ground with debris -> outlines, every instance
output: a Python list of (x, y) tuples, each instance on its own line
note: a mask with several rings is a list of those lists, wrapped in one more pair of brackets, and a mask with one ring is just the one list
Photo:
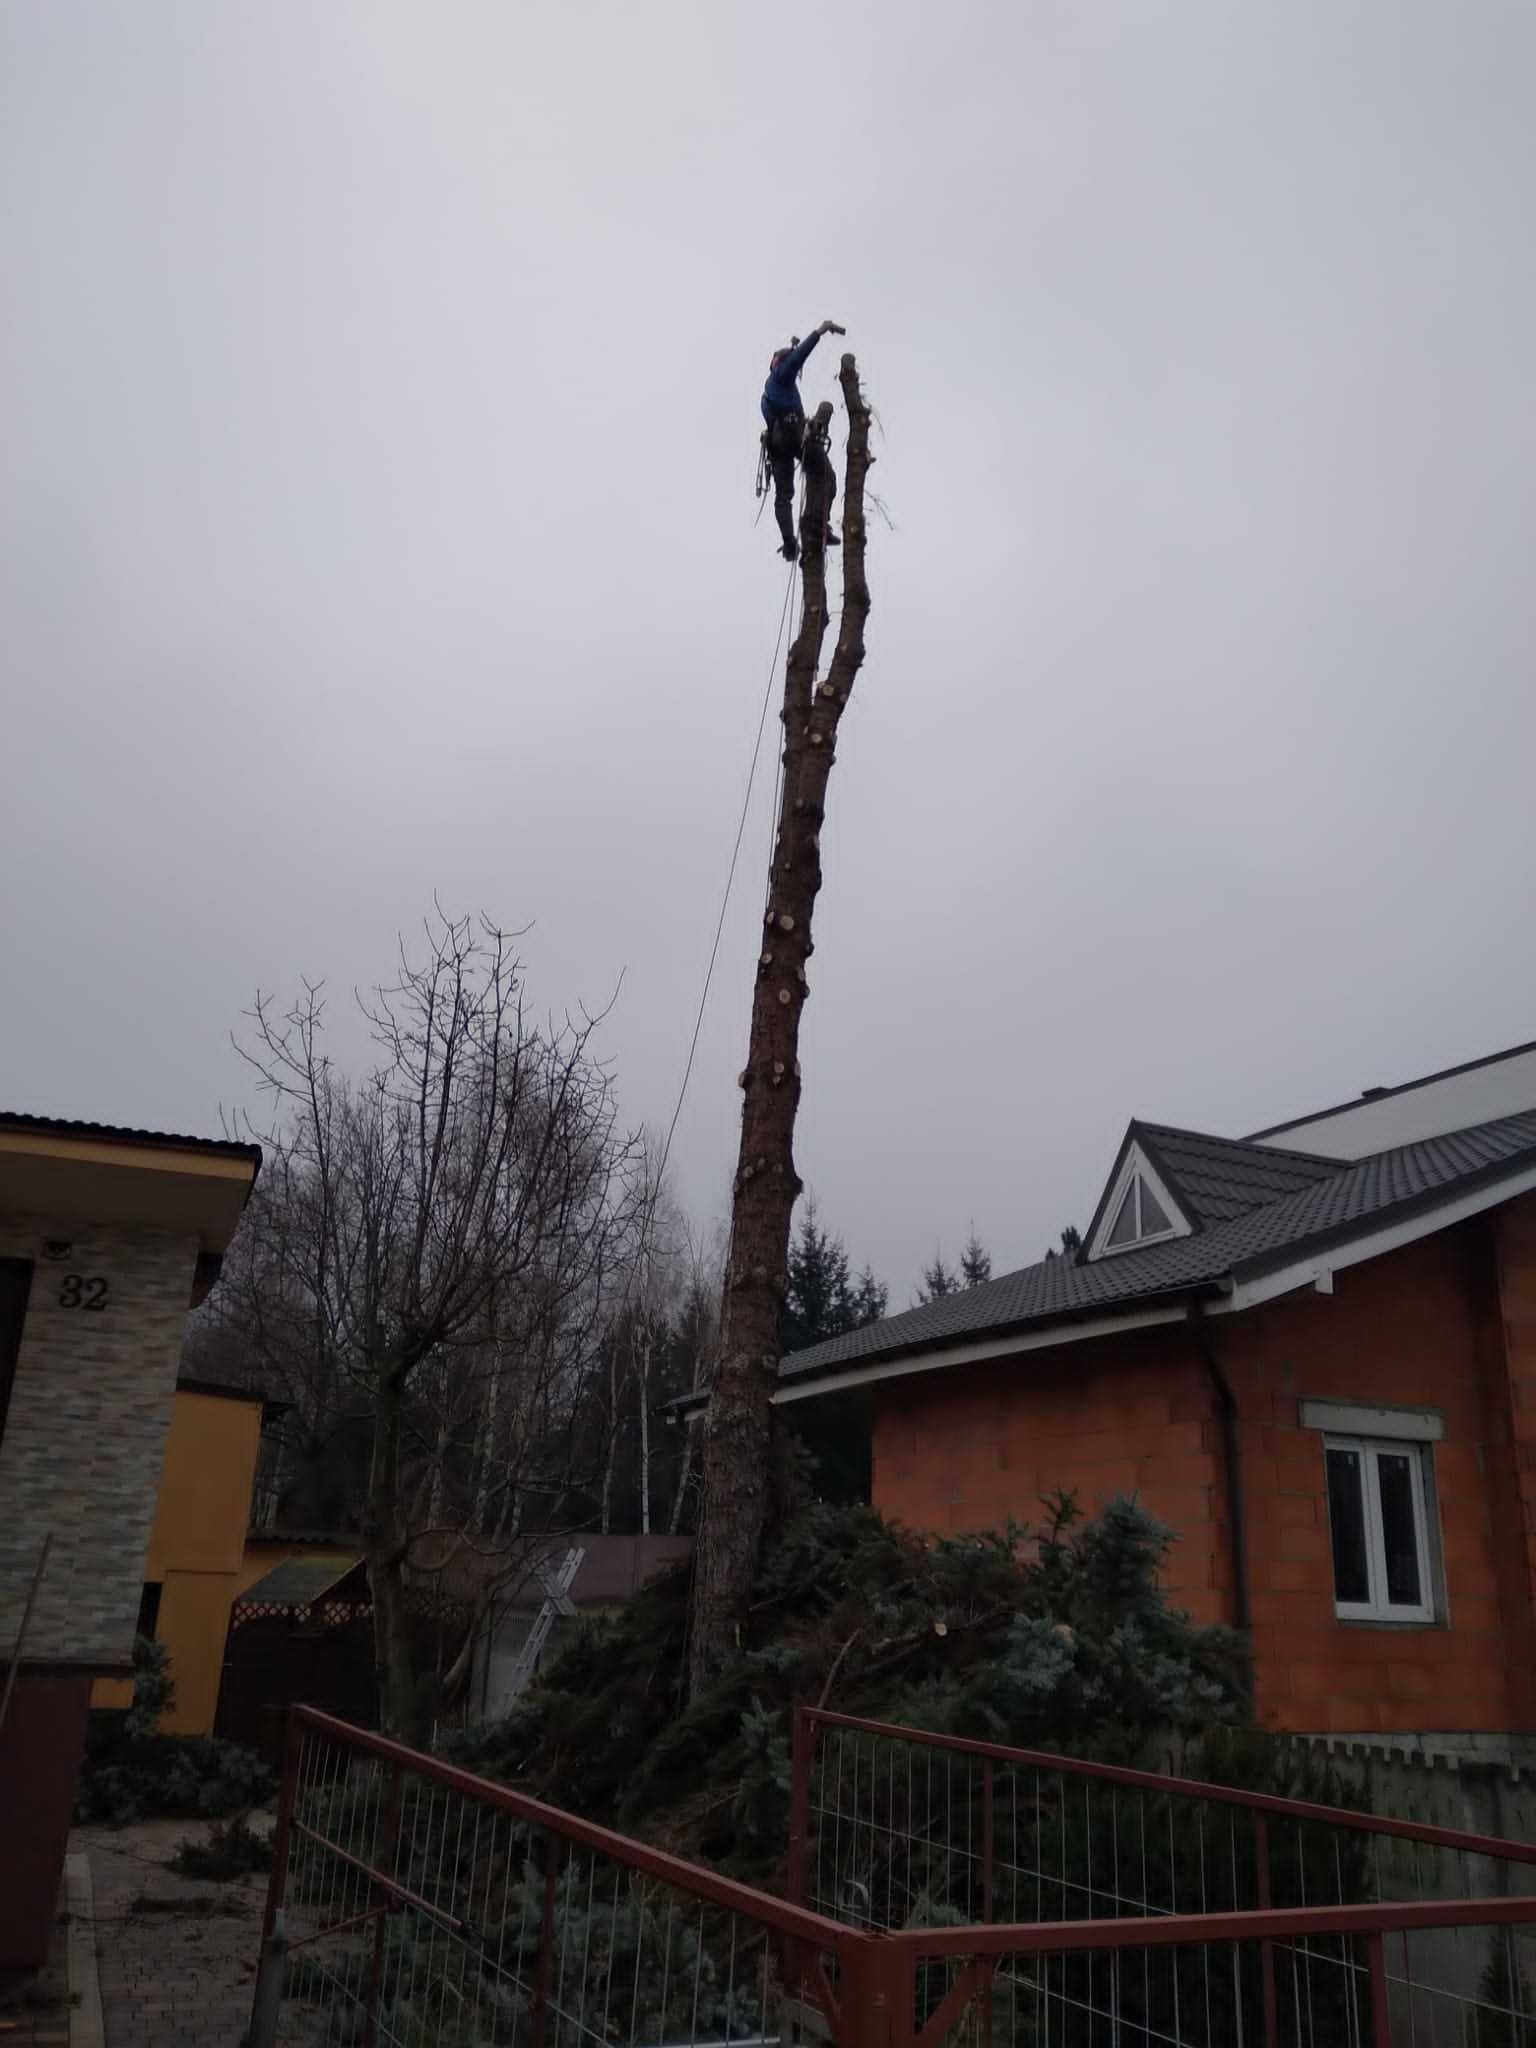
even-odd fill
[(61, 1929), (46, 1967), (34, 1978), (17, 1977), (0, 1981), (0, 2048), (68, 2048), (71, 2006), (65, 1971), (65, 1946)]
[(76, 1829), (70, 1847), (88, 1853), (93, 1880), (97, 1955), (107, 2048), (239, 2048), (248, 2025), (266, 1883), (264, 1875), (218, 1883), (185, 1878), (166, 1868), (180, 1841), (207, 1837), (207, 1824), (177, 1820), (144, 1822), (119, 1829), (96, 1827)]

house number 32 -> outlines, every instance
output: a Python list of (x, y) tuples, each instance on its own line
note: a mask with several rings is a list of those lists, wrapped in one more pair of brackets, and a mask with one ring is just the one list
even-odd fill
[(104, 1276), (73, 1274), (64, 1275), (58, 1298), (59, 1304), (62, 1308), (105, 1312), (108, 1295), (108, 1281)]

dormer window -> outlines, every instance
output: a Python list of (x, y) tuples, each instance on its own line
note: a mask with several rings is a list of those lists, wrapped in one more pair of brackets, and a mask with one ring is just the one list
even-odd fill
[(1132, 1142), (1126, 1149), (1107, 1200), (1100, 1207), (1098, 1224), (1091, 1236), (1084, 1256), (1090, 1260), (1188, 1235), (1192, 1228), (1171, 1190), (1138, 1143)]
[(1117, 1249), (1173, 1235), (1174, 1227), (1145, 1178), (1140, 1174), (1134, 1174), (1125, 1192), (1106, 1241), (1105, 1249)]

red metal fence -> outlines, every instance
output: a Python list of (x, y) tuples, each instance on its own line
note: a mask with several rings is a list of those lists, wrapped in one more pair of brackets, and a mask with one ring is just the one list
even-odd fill
[(398, 2048), (575, 2048), (584, 2043), (766, 2043), (779, 2037), (786, 2007), (805, 2006), (811, 2028), (854, 2046), (843, 2008), (852, 2000), (859, 2010), (868, 1936), (313, 1710), (299, 1707), (290, 1720), (252, 2039), (253, 2048), (279, 2041)]
[[(794, 1727), (789, 1896), (827, 1915), (893, 1938), (911, 1970), (920, 2043), (979, 2029), (984, 2040), (1126, 2041), (1351, 2043), (1378, 2039), (1536, 2048), (1536, 1846), (1290, 1799), (802, 1709)], [(1391, 2034), (1373, 2033), (1378, 1992)]]
[(1152, 2048), (1386, 2047), (1535, 2048), (1536, 1847), (803, 1710), (796, 1716), (787, 1902), (303, 1708), (290, 1722), (252, 2043), (357, 2043), (368, 2048), (682, 2048), (682, 2044), (769, 2048), (815, 2039), (843, 2048)]

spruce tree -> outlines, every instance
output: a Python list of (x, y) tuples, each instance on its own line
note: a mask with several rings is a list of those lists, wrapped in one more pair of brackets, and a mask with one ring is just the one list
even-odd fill
[(842, 1240), (820, 1226), (814, 1200), (808, 1200), (798, 1232), (790, 1244), (786, 1295), (781, 1318), (780, 1339), (784, 1355), (815, 1345), (854, 1326), (850, 1295), (850, 1260)]
[(973, 1288), (988, 1282), (992, 1276), (992, 1264), (991, 1257), (978, 1238), (973, 1224), (970, 1229), (970, 1234), (961, 1254), (961, 1278), (964, 1288)]
[(959, 1290), (960, 1282), (956, 1275), (944, 1265), (942, 1253), (936, 1252), (933, 1263), (926, 1269), (917, 1298), (918, 1306), (943, 1298)]
[(886, 1314), (888, 1300), (888, 1287), (876, 1278), (870, 1266), (867, 1262), (859, 1275), (850, 1298), (852, 1317), (851, 1327), (860, 1327), (879, 1320)]

